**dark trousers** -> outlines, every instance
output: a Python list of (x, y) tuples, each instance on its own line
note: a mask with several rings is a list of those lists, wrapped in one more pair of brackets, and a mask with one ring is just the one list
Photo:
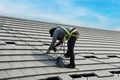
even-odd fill
[(71, 65), (75, 65), (75, 61), (74, 48), (76, 40), (76, 38), (72, 36), (68, 41), (67, 44), (67, 53), (65, 54), (69, 55), (70, 59), (70, 63)]

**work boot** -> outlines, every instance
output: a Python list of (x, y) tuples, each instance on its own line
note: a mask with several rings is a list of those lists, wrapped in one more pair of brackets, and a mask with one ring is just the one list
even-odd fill
[(67, 58), (69, 58), (70, 57), (68, 53), (66, 53), (63, 55)]
[(63, 66), (67, 67), (65, 68), (75, 68), (75, 64), (67, 64)]

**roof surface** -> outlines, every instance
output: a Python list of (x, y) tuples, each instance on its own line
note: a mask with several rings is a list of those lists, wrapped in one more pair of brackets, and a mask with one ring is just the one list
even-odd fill
[[(49, 36), (49, 32), (48, 32), (50, 28), (58, 26), (60, 26), (63, 24), (58, 24), (28, 20), (13, 18), (0, 16), (0, 80), (120, 80), (119, 73), (120, 75), (120, 32), (116, 31), (111, 31), (95, 29), (79, 27), (77, 27), (80, 33), (80, 37), (76, 43), (75, 48), (75, 55), (76, 59), (75, 60), (76, 64), (76, 68), (73, 69), (63, 68), (56, 67), (55, 62), (54, 60), (50, 60), (49, 57), (44, 55), (51, 41), (51, 39)], [(54, 57), (56, 56), (63, 55), (63, 51), (62, 50), (56, 53), (52, 52), (49, 54)], [(65, 59), (66, 64), (69, 60), (70, 59)]]

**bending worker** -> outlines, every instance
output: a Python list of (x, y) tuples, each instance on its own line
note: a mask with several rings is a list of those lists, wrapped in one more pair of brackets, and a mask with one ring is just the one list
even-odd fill
[[(78, 37), (79, 37), (79, 33), (76, 29), (76, 28), (71, 27), (67, 26), (63, 26), (59, 27), (53, 28), (49, 30), (51, 38), (52, 37), (53, 37), (52, 41), (46, 53), (50, 53), (50, 52), (52, 49), (55, 53), (57, 51), (56, 47), (62, 44), (64, 41), (68, 40), (67, 45), (67, 53), (66, 53), (63, 55), (67, 58), (70, 58), (70, 64), (65, 65), (65, 67), (70, 68), (75, 68), (75, 60), (74, 49), (75, 43)], [(59, 41), (57, 44), (56, 41), (59, 40)]]

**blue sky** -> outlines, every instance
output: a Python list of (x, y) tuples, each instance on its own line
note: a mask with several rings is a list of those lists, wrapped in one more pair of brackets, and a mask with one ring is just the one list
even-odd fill
[(57, 23), (68, 24), (72, 25), (76, 25), (84, 27), (88, 27), (101, 29), (116, 30), (120, 30), (120, 0), (0, 0), (0, 15), (16, 17), (28, 19), (43, 21)]

